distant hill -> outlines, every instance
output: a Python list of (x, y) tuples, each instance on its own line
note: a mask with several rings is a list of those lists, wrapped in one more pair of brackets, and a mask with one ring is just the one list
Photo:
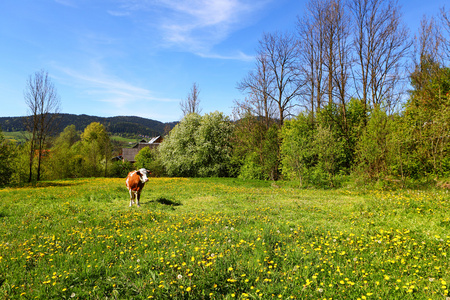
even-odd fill
[[(114, 135), (118, 135), (131, 137), (146, 136), (154, 136), (163, 135), (167, 129), (171, 129), (179, 122), (172, 122), (164, 123), (159, 121), (133, 116), (100, 117), (87, 115), (59, 114), (59, 118), (56, 133), (61, 133), (68, 125), (75, 125), (77, 131), (83, 131), (91, 122), (98, 122), (104, 125), (107, 131)], [(3, 132), (8, 132), (25, 131), (24, 120), (25, 117), (0, 117), (0, 126)]]

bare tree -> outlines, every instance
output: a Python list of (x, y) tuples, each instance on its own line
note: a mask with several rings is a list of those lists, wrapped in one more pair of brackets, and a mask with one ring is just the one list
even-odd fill
[(277, 118), (280, 126), (282, 125), (285, 118), (290, 114), (291, 110), (295, 105), (295, 100), (298, 98), (301, 86), (299, 82), (299, 66), (297, 41), (293, 34), (289, 34), (275, 33), (273, 34), (264, 34), (262, 39), (260, 40), (255, 69), (249, 72), (248, 76), (238, 83), (237, 87), (242, 91), (247, 93), (249, 96), (244, 103), (238, 103), (242, 108), (247, 107), (251, 113), (264, 118), (268, 124), (270, 119)]
[(349, 99), (349, 85), (350, 71), (352, 60), (351, 54), (350, 35), (351, 22), (346, 10), (345, 2), (341, 0), (313, 0), (308, 3), (307, 12), (303, 17), (298, 19), (297, 26), (299, 38), (300, 56), (302, 69), (300, 75), (305, 84), (302, 91), (303, 97), (303, 102), (311, 113), (311, 118), (314, 122), (314, 112), (320, 110), (326, 102), (336, 104), (342, 114), (338, 120), (334, 115), (330, 115), (336, 124), (342, 127), (343, 132), (347, 132), (346, 106)]
[(186, 99), (181, 101), (180, 104), (181, 109), (183, 113), (183, 117), (189, 114), (194, 113), (200, 114), (201, 112), (199, 94), (200, 92), (198, 84), (194, 82), (192, 86), (191, 90)]
[(333, 38), (329, 40), (334, 44), (327, 47), (332, 50), (329, 52), (332, 68), (329, 68), (328, 72), (331, 73), (331, 81), (333, 86), (332, 93), (333, 98), (337, 98), (336, 102), (345, 110), (345, 104), (349, 97), (348, 83), (349, 79), (352, 60), (351, 52), (350, 37), (351, 24), (349, 15), (346, 13), (343, 1), (339, 0), (331, 0), (329, 4), (328, 22), (330, 29), (330, 36), (332, 33)]
[(307, 11), (303, 17), (299, 17), (297, 23), (297, 31), (299, 39), (299, 51), (300, 69), (299, 73), (304, 84), (300, 96), (304, 105), (311, 113), (312, 121), (316, 112), (322, 107), (324, 90), (323, 91), (324, 71), (324, 33), (324, 17), (326, 9), (324, 5), (323, 1), (309, 1), (307, 7)]
[(339, 44), (338, 38), (338, 34), (342, 12), (339, 0), (337, 2), (333, 0), (324, 2), (324, 9), (325, 7), (323, 24), (324, 30), (324, 56), (323, 63), (325, 68), (326, 74), (326, 93), (328, 97), (328, 104), (334, 103), (333, 99), (335, 88), (333, 77), (336, 69), (338, 49), (337, 48)]
[(243, 80), (237, 84), (237, 88), (242, 92), (247, 94), (249, 96), (242, 102), (237, 101), (236, 104), (240, 115), (242, 114), (248, 113), (264, 120), (265, 128), (268, 129), (272, 121), (276, 117), (275, 112), (274, 101), (269, 96), (273, 91), (273, 77), (269, 72), (268, 64), (266, 55), (262, 54), (256, 57), (256, 65), (254, 70), (250, 71), (248, 75)]
[(294, 35), (287, 33), (276, 33), (272, 34), (265, 34), (259, 44), (259, 55), (264, 57), (267, 64), (268, 75), (272, 87), (267, 95), (276, 105), (278, 113), (279, 127), (283, 125), (284, 119), (290, 115), (292, 108), (296, 105), (295, 101), (298, 97), (302, 86), (299, 80), (299, 70), (298, 49), (297, 40)]
[(38, 159), (37, 168), (37, 175), (36, 180), (39, 181), (41, 173), (41, 164), (47, 139), (55, 127), (55, 122), (60, 111), (60, 99), (55, 88), (48, 75), (48, 72), (41, 70), (36, 72), (27, 79), (24, 95), (25, 101), (29, 109), (28, 116), (25, 121), (27, 130), (31, 133), (29, 161), (29, 177), (28, 181), (32, 182), (33, 165), (34, 159), (36, 154)]
[(413, 59), (415, 66), (419, 65), (422, 60), (427, 57), (429, 59), (435, 62), (443, 62), (444, 58), (444, 53), (445, 41), (444, 37), (442, 33), (442, 29), (438, 22), (432, 17), (428, 19), (425, 15), (421, 21), (419, 29), (418, 34), (414, 36), (414, 52), (415, 57)]
[(425, 15), (422, 20), (417, 34), (414, 38), (414, 48), (412, 62), (412, 69), (410, 75), (411, 83), (416, 91), (421, 90), (425, 87), (428, 86), (433, 77), (437, 76), (444, 62), (445, 56), (444, 54), (445, 50), (444, 39), (441, 30), (442, 29), (433, 17), (427, 18)]
[(411, 45), (409, 38), (409, 32), (405, 26), (401, 21), (401, 14), (398, 6), (396, 0), (350, 0), (350, 7), (354, 16), (355, 28), (354, 48), (356, 53), (356, 66), (354, 75), (356, 90), (359, 97), (363, 100), (366, 111), (370, 107), (379, 107), (383, 103), (388, 105), (388, 109), (393, 107), (397, 104), (400, 95), (397, 89), (402, 80), (406, 78), (405, 65), (405, 58)]
[(447, 61), (448, 60), (450, 60), (450, 10), (446, 11), (445, 7), (442, 7), (440, 11), (441, 13), (441, 18), (442, 26), (446, 33), (447, 33), (445, 37), (443, 33), (441, 36), (442, 38), (442, 42), (443, 42), (445, 46), (445, 52)]

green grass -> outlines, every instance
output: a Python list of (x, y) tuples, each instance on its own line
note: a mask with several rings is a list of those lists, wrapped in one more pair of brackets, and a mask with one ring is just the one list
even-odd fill
[(38, 183), (37, 187), (9, 188), (0, 190), (0, 298), (50, 299), (260, 299), (447, 299), (450, 279), (449, 249), (450, 245), (450, 194), (440, 190), (417, 191), (407, 190), (388, 191), (328, 190), (301, 190), (260, 181), (242, 181), (235, 179), (208, 179), (152, 178), (142, 194), (142, 207), (130, 207), (124, 179), (109, 179), (97, 178)]
[[(25, 136), (29, 136), (29, 133), (24, 131), (18, 131), (14, 132), (2, 132), (5, 138), (15, 143), (24, 143), (28, 140)], [(120, 136), (113, 135), (109, 137), (111, 140), (124, 143), (127, 146), (133, 146), (140, 140), (137, 138), (128, 138)], [(131, 143), (133, 144), (128, 144)]]
[[(133, 146), (140, 140), (137, 138), (127, 138), (125, 137), (112, 135), (111, 137), (110, 135), (110, 139), (113, 141), (121, 142), (127, 144), (127, 146)], [(131, 143), (133, 144), (128, 144)]]
[(24, 131), (17, 131), (15, 132), (2, 132), (5, 138), (6, 139), (11, 141), (15, 143), (23, 143), (27, 142), (28, 138), (26, 138), (30, 135), (28, 132)]

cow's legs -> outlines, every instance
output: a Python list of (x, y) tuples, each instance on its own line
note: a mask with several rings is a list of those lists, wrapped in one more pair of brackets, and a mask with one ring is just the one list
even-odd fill
[(133, 199), (135, 196), (134, 192), (130, 189), (129, 191), (130, 195), (130, 206), (129, 204), (130, 208), (134, 202)]
[(140, 192), (136, 192), (136, 202), (138, 207), (140, 207), (140, 202), (139, 204), (140, 198)]

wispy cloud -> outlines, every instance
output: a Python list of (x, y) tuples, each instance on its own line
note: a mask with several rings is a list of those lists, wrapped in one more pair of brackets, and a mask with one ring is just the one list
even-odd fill
[(254, 60), (254, 56), (248, 55), (240, 51), (239, 50), (236, 54), (228, 55), (223, 55), (212, 53), (198, 53), (197, 55), (201, 56), (199, 57), (209, 58), (213, 58), (227, 60), (233, 60), (248, 61), (252, 61)]
[[(183, 1), (175, 0), (122, 0), (121, 5), (118, 10), (112, 10), (108, 12), (114, 16), (120, 16), (129, 15), (138, 18), (144, 11), (143, 22), (147, 22), (152, 19), (151, 24), (159, 33), (161, 40), (161, 44), (167, 47), (174, 47), (200, 55), (213, 57), (215, 55), (209, 54), (212, 48), (230, 36), (234, 31), (246, 26), (256, 18), (261, 9), (267, 5), (271, 0), (258, 1), (250, 0), (187, 0)], [(240, 59), (247, 60), (246, 56), (224, 55), (226, 56), (217, 55), (217, 58)]]
[(69, 68), (59, 67), (59, 69), (63, 75), (59, 80), (65, 82), (70, 85), (75, 85), (77, 89), (78, 89), (89, 95), (96, 95), (98, 100), (98, 101), (108, 103), (117, 108), (123, 108), (135, 102), (178, 102), (179, 100), (155, 97), (150, 90), (134, 85), (114, 76), (107, 75), (100, 72), (95, 72), (95, 75), (89, 76)]
[(73, 1), (69, 0), (53, 0), (57, 3), (65, 6), (72, 7), (77, 7), (77, 6)]

